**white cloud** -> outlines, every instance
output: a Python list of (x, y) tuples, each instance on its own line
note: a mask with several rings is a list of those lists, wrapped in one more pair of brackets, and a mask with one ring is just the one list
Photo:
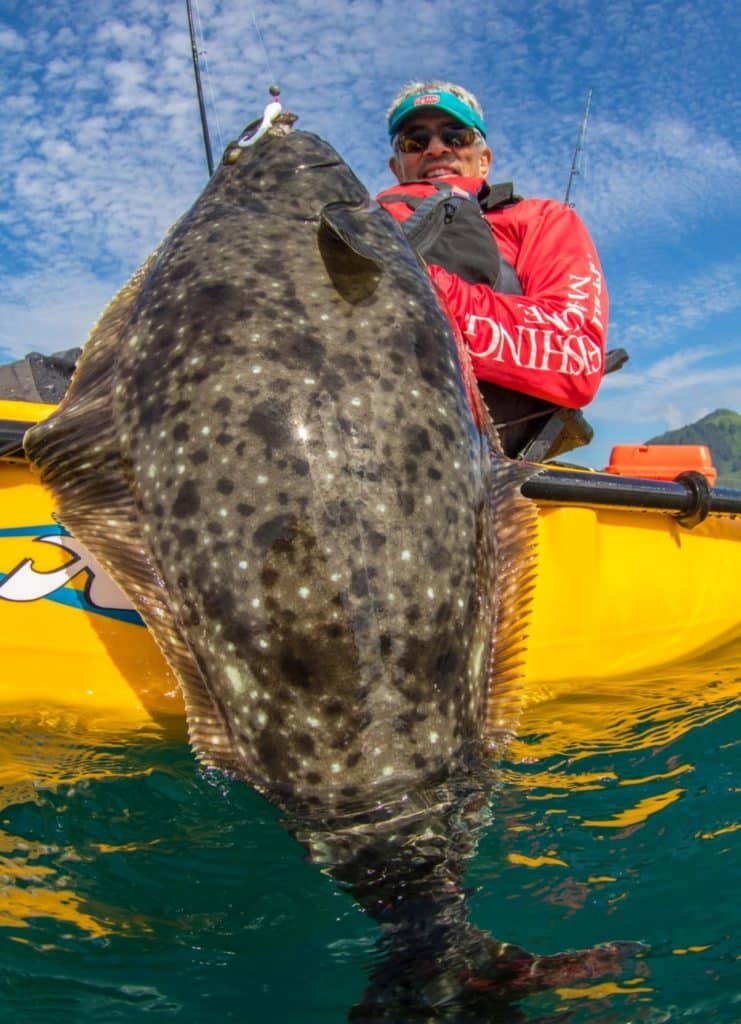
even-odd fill
[[(671, 282), (663, 284), (641, 278), (630, 277), (622, 284), (620, 305), (613, 307), (611, 326), (612, 343), (626, 347), (633, 356), (672, 342), (679, 343), (690, 332), (701, 332), (696, 343), (701, 348), (707, 344), (708, 331), (735, 318), (737, 322), (741, 311), (741, 258), (730, 261), (710, 264), (697, 273), (678, 272)], [(738, 350), (738, 337), (734, 341)]]
[(0, 348), (6, 361), (21, 357), (30, 351), (48, 353), (82, 345), (95, 322), (116, 291), (119, 283), (104, 281), (81, 267), (58, 267), (48, 270), (16, 277), (0, 298)]
[(624, 292), (627, 309), (613, 326), (614, 344), (626, 345), (632, 359), (623, 370), (606, 377), (587, 414), (603, 438), (629, 432), (628, 442), (645, 440), (649, 436), (694, 420), (718, 408), (741, 409), (741, 364), (739, 360), (738, 313), (741, 308), (741, 260), (708, 265), (703, 274), (677, 276), (674, 281), (661, 287), (634, 279)]
[(15, 50), (20, 51), (24, 49), (25, 44), (23, 38), (11, 27), (0, 24), (0, 49), (5, 50)]
[(572, 455), (575, 462), (600, 468), (607, 464), (611, 447), (617, 444), (639, 444), (667, 430), (691, 423), (719, 408), (741, 411), (741, 366), (738, 361), (738, 347), (728, 344), (723, 349), (703, 350), (682, 350), (649, 363), (639, 372), (620, 371), (606, 378), (594, 402), (586, 411), (587, 418), (595, 430), (596, 440), (589, 446)]

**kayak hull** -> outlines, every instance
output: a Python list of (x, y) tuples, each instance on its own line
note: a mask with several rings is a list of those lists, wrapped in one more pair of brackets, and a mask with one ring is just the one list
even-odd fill
[[(522, 666), (524, 704), (550, 697), (565, 687), (577, 687), (580, 681), (635, 675), (716, 649), (739, 638), (738, 581), (741, 576), (741, 516), (714, 515), (689, 530), (673, 514), (636, 508), (607, 508), (542, 501), (538, 505), (537, 569)], [(96, 564), (56, 522), (53, 500), (23, 461), (0, 461), (0, 624), (5, 672), (0, 694), (0, 713), (11, 714), (52, 707), (68, 707), (87, 720), (98, 717), (133, 726), (183, 719), (184, 710), (177, 684), (141, 620)], [(47, 414), (50, 407), (0, 402), (0, 416), (32, 419)]]

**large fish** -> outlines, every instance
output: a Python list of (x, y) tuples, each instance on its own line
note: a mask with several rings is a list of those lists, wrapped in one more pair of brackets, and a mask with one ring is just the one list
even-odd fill
[[(276, 126), (252, 147), (232, 147), (200, 197), (101, 317), (88, 341), (69, 392), (55, 414), (26, 435), (27, 452), (56, 496), (61, 520), (95, 555), (137, 606), (183, 686), (191, 742), (201, 761), (236, 774), (292, 814), (293, 830), (378, 920), (402, 937), (367, 999), (375, 1003), (408, 996), (409, 951), (435, 933), (435, 984), (424, 982), (427, 1004), (449, 1002), (448, 980), (471, 971), (482, 937), (468, 925), (460, 885), (462, 859), (471, 847), (488, 787), (484, 755), (515, 726), (518, 664), (533, 562), (534, 511), (518, 492), (525, 470), (503, 458), (478, 403), (459, 337), (438, 302), (426, 272), (389, 216), (369, 200), (366, 190), (333, 149), (316, 136)], [(514, 960), (489, 942), (484, 958), (492, 960)]]

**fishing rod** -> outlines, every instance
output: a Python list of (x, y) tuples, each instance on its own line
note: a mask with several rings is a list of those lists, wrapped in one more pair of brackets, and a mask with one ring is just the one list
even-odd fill
[(202, 85), (200, 71), (198, 50), (196, 40), (191, 0), (186, 0), (186, 5), (190, 37), (194, 72), (204, 144), (209, 175), (213, 174), (214, 166)]
[(580, 159), (580, 155), (583, 149), (588, 118), (590, 109), (592, 93), (592, 89), (589, 88), (575, 148), (569, 177), (564, 201), (566, 205), (573, 208), (575, 204), (569, 200), (573, 181), (576, 175), (580, 173), (579, 165)]

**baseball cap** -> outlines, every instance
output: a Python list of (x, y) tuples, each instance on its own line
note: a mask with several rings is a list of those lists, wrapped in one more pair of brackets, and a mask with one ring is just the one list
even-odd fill
[(398, 131), (404, 119), (414, 112), (423, 109), (436, 109), (444, 111), (452, 116), (463, 125), (476, 128), (486, 138), (486, 131), (483, 119), (471, 106), (451, 92), (439, 90), (428, 92), (417, 93), (407, 97), (398, 104), (391, 112), (388, 119), (389, 136), (392, 140)]

